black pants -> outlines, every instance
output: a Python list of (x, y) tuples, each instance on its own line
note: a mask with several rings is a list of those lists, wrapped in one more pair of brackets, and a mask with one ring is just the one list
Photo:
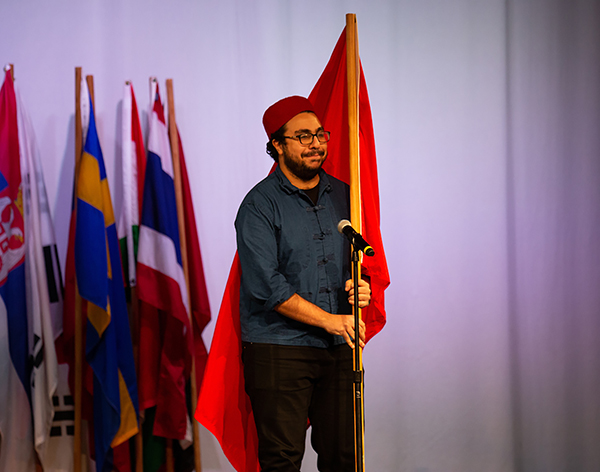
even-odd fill
[(345, 344), (326, 349), (306, 347), (250, 343), (243, 343), (243, 359), (246, 391), (250, 398), (258, 434), (258, 454), (262, 472), (276, 472), (299, 471), (305, 447), (305, 438), (308, 419), (312, 428), (311, 443), (318, 456), (318, 470), (322, 472), (354, 472), (354, 431), (352, 350)]

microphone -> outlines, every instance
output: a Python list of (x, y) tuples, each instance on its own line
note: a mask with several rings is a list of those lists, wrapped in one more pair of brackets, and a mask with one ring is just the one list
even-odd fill
[(364, 252), (365, 255), (370, 256), (374, 256), (374, 251), (372, 247), (365, 241), (361, 235), (352, 228), (350, 221), (343, 219), (338, 224), (337, 228), (340, 233), (346, 236), (355, 248)]

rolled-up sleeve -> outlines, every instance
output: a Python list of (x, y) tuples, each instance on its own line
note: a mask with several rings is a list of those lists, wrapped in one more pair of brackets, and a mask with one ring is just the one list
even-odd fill
[(287, 300), (294, 294), (295, 290), (279, 270), (276, 234), (278, 230), (273, 209), (266, 204), (262, 205), (256, 202), (247, 202), (240, 207), (235, 224), (237, 235), (237, 246), (242, 269), (242, 284), (246, 295), (252, 303), (267, 311), (273, 310), (279, 304)]

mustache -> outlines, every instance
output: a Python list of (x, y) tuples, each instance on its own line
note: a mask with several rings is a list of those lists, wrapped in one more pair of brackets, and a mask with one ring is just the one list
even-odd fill
[(314, 150), (312, 151), (307, 151), (302, 153), (302, 157), (310, 157), (317, 156), (323, 157), (325, 153), (324, 150)]

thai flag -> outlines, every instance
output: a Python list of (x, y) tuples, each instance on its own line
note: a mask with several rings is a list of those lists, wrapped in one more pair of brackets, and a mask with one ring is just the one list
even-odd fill
[[(160, 312), (140, 313), (142, 329), (146, 326), (155, 326), (149, 333), (153, 341), (143, 335), (140, 340), (140, 359), (157, 359), (156, 372), (151, 381), (157, 382), (153, 388), (140, 387), (141, 391), (155, 393), (149, 398), (141, 398), (140, 403), (145, 408), (157, 406), (153, 435), (176, 439), (184, 439), (188, 425), (188, 419), (185, 395), (185, 384), (191, 370), (193, 343), (188, 315), (189, 304), (182, 262), (172, 160), (165, 118), (157, 83), (153, 82), (153, 98), (149, 119), (149, 129), (147, 149), (147, 160), (139, 240), (137, 272), (138, 293), (140, 300), (156, 308)], [(160, 351), (148, 356), (144, 355), (145, 350), (156, 351), (157, 347)], [(146, 315), (154, 316), (158, 319), (144, 319)]]

